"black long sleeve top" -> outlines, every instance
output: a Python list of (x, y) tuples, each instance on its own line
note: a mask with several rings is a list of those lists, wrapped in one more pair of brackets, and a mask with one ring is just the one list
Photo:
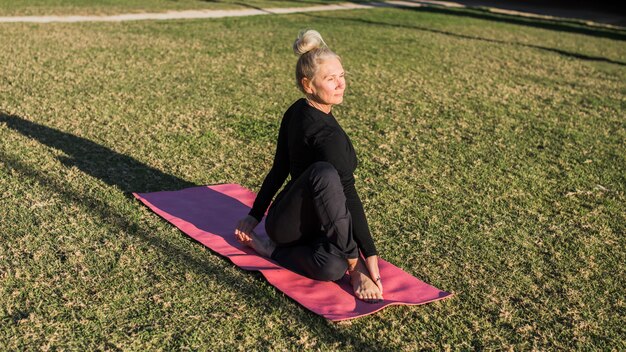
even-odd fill
[(332, 164), (338, 171), (346, 198), (346, 205), (352, 216), (353, 228), (353, 234), (359, 248), (365, 257), (378, 254), (371, 236), (361, 201), (355, 187), (354, 171), (359, 164), (352, 144), (349, 138), (331, 113), (327, 114), (309, 105), (305, 98), (300, 98), (284, 114), (279, 131), (276, 151), (272, 167), (265, 179), (249, 214), (260, 222), (272, 199), (290, 173), (292, 177), (285, 187), (286, 190), (312, 163), (319, 161), (326, 161)]

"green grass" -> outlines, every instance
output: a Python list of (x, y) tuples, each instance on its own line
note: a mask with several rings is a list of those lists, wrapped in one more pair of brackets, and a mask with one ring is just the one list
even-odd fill
[[(328, 349), (357, 350), (478, 349), (575, 349), (625, 350), (625, 293), (626, 123), (626, 52), (621, 32), (554, 23), (524, 20), (467, 10), (377, 9), (321, 13), (189, 21), (59, 24), (0, 24), (0, 63), (0, 268), (0, 350), (31, 349), (113, 350)], [(257, 192), (272, 160), (276, 135), (282, 113), (299, 95), (292, 78), (296, 57), (289, 51), (292, 39), (304, 27), (317, 28), (341, 56), (349, 73), (347, 97), (334, 113), (353, 141), (360, 160), (356, 181), (378, 249), (384, 258), (437, 287), (456, 293), (456, 298), (419, 307), (393, 307), (360, 319), (334, 325), (312, 314), (276, 290), (257, 274), (243, 271), (191, 240), (134, 200), (128, 193), (234, 181)]]
[(351, 2), (365, 2), (365, 0), (249, 0), (242, 1), (238, 0), (99, 0), (96, 4), (90, 0), (0, 0), (0, 16), (31, 15), (95, 15), (143, 12), (155, 12), (206, 9), (216, 10), (237, 9), (292, 7), (312, 6)]

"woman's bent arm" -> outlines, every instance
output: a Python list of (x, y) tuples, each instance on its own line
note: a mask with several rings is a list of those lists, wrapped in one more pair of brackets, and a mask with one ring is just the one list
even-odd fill
[(370, 232), (364, 209), (353, 182), (349, 183), (351, 184), (344, 185), (344, 193), (346, 197), (346, 205), (352, 217), (352, 221), (354, 238), (364, 257), (366, 258), (377, 255), (377, 251)]
[(249, 213), (253, 217), (260, 222), (264, 215), (273, 197), (283, 184), (289, 173), (289, 161), (287, 135), (287, 127), (288, 121), (285, 115), (280, 126), (276, 150), (273, 165), (266, 177), (256, 198), (252, 208)]

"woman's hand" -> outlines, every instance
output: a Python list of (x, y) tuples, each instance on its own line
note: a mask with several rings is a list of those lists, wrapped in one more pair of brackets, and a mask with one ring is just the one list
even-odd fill
[(378, 265), (378, 257), (375, 255), (365, 258), (365, 264), (370, 274), (370, 276), (372, 280), (378, 287), (382, 296), (383, 292), (383, 287)]
[(252, 239), (250, 234), (259, 223), (255, 218), (250, 215), (248, 215), (241, 219), (238, 223), (234, 232), (236, 239), (241, 243), (245, 244), (249, 243)]

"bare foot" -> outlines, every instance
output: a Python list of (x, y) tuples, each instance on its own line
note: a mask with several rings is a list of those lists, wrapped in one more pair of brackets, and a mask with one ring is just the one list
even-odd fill
[(350, 280), (353, 287), (354, 293), (356, 297), (368, 303), (378, 303), (382, 301), (383, 297), (377, 285), (371, 279), (368, 275), (362, 272), (358, 266), (357, 269), (351, 272), (350, 273)]
[(246, 241), (242, 241), (242, 243), (250, 247), (256, 251), (261, 256), (269, 258), (273, 252), (276, 247), (274, 243), (269, 238), (265, 237), (261, 237), (257, 235), (254, 231), (251, 231), (249, 236), (250, 240)]

